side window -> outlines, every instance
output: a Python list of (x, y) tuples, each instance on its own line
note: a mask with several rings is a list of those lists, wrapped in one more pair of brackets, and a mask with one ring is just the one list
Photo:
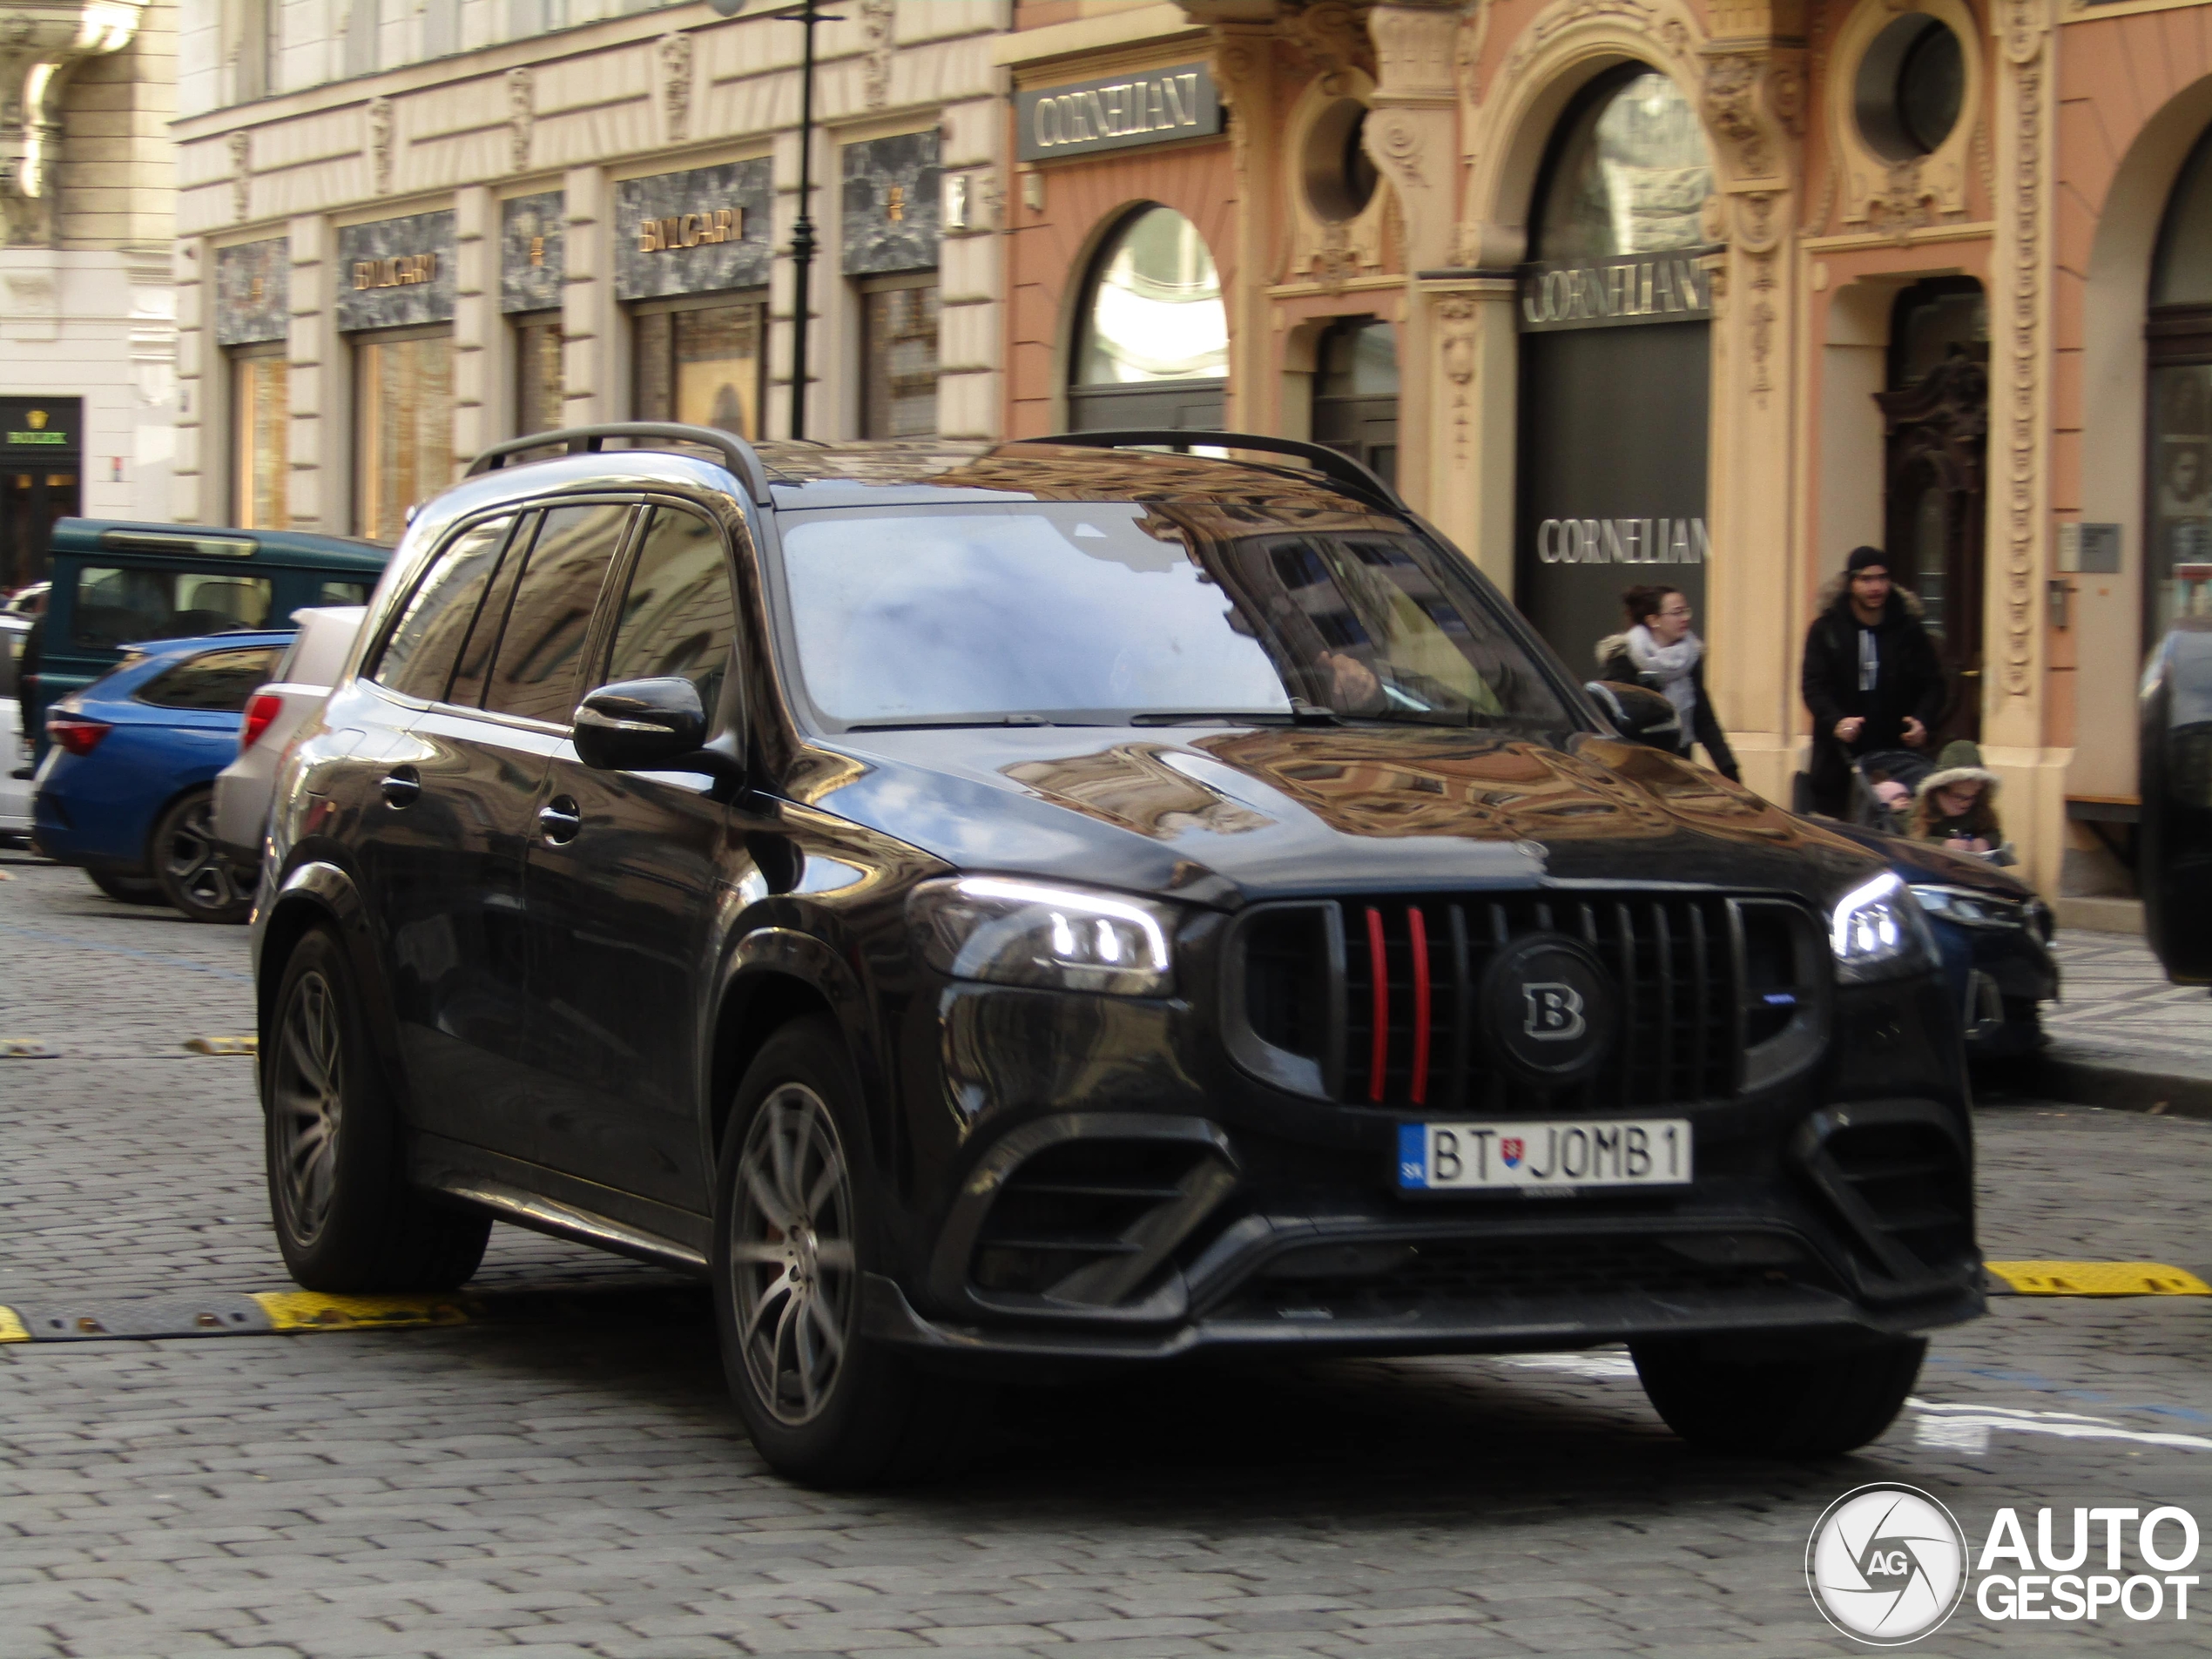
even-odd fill
[(280, 650), (273, 645), (204, 651), (169, 668), (141, 686), (134, 696), (138, 702), (170, 709), (240, 712), (255, 689), (271, 680)]
[(393, 691), (430, 701), (444, 700), (455, 662), (478, 605), (489, 585), (513, 519), (504, 516), (472, 526), (442, 550), (415, 588), (383, 649), (371, 678)]
[(270, 580), (222, 572), (179, 571), (136, 567), (86, 566), (80, 571), (75, 599), (72, 644), (105, 650), (125, 644), (256, 628), (266, 623), (273, 592)]
[(489, 710), (566, 726), (583, 689), (579, 684), (585, 647), (601, 588), (633, 509), (625, 503), (553, 508), (546, 511), (508, 612), (482, 705)]
[(735, 638), (737, 620), (724, 538), (714, 526), (692, 513), (658, 507), (633, 569), (617, 624), (606, 678), (609, 683), (664, 676), (691, 679), (710, 714), (716, 708)]

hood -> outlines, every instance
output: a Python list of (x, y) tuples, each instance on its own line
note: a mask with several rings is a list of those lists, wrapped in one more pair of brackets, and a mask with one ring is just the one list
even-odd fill
[(1676, 881), (1797, 894), (1814, 901), (1868, 877), (1873, 862), (1860, 846), (1685, 761), (1643, 745), (1581, 733), (1557, 739), (1431, 726), (1202, 729), (1020, 727), (859, 733), (812, 748), (787, 786), (794, 799), (911, 844), (955, 867), (1163, 893), (1230, 907), (1264, 898), (1355, 891), (1532, 886), (1544, 880), (1617, 883)]
[[(1838, 572), (1824, 583), (1817, 596), (1816, 615), (1840, 614), (1848, 617), (1850, 612), (1847, 588), (1847, 572)], [(1885, 608), (1885, 622), (1893, 623), (1902, 618), (1920, 619), (1924, 613), (1923, 604), (1915, 592), (1894, 582)]]
[(1993, 805), (2001, 786), (2001, 780), (1996, 773), (1978, 766), (1958, 766), (1930, 773), (1914, 789), (1915, 800), (1924, 799), (1934, 790), (1960, 782), (1979, 781), (1985, 786), (1984, 801)]
[(1936, 843), (1913, 840), (1906, 837), (1840, 823), (1823, 824), (1837, 835), (1851, 840), (1883, 860), (1902, 879), (1910, 883), (1935, 883), (1977, 889), (2013, 900), (2025, 900), (2035, 896), (2033, 887), (2000, 867), (1974, 855), (1953, 852)]

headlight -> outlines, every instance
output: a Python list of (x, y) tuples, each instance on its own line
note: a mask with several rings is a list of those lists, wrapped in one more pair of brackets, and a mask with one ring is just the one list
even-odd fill
[(1906, 886), (1894, 873), (1885, 873), (1846, 894), (1833, 907), (1831, 917), (1831, 942), (1839, 981), (1861, 982), (1905, 975), (1922, 971), (1934, 961), (1934, 951), (1925, 918)]
[(1925, 914), (1972, 927), (2020, 927), (2032, 921), (2032, 915), (2017, 900), (1961, 887), (1913, 883), (1910, 890)]
[(926, 883), (914, 892), (907, 909), (923, 954), (934, 968), (954, 977), (999, 983), (1135, 995), (1167, 995), (1174, 988), (1169, 934), (1175, 919), (1171, 907), (1133, 898), (1001, 878), (968, 877)]

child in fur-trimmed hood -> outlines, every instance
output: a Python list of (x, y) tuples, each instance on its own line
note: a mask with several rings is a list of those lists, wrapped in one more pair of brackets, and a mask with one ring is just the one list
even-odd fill
[(1908, 833), (1912, 839), (1943, 843), (1960, 851), (1986, 853), (2002, 848), (2005, 839), (1994, 803), (2001, 782), (1996, 774), (1984, 767), (1979, 750), (1974, 743), (1961, 739), (1946, 745), (1939, 758), (1938, 767), (1919, 784)]

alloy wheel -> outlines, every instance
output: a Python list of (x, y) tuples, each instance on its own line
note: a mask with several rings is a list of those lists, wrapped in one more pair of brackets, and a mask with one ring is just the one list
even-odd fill
[(299, 980), (281, 1027), (272, 1096), (279, 1177), (292, 1227), (300, 1243), (312, 1243), (328, 1217), (335, 1182), (337, 1147), (342, 1116), (341, 1030), (331, 984), (320, 974), (310, 972)]
[(742, 1154), (729, 1244), (739, 1346), (755, 1397), (780, 1421), (795, 1426), (811, 1421), (826, 1408), (840, 1378), (849, 1345), (858, 1282), (851, 1175), (833, 1119), (819, 1094), (792, 1082), (771, 1092), (753, 1118)]
[(217, 849), (212, 834), (212, 801), (205, 796), (187, 806), (171, 825), (162, 848), (163, 861), (173, 889), (196, 907), (213, 911), (235, 906), (240, 895), (227, 862)]

